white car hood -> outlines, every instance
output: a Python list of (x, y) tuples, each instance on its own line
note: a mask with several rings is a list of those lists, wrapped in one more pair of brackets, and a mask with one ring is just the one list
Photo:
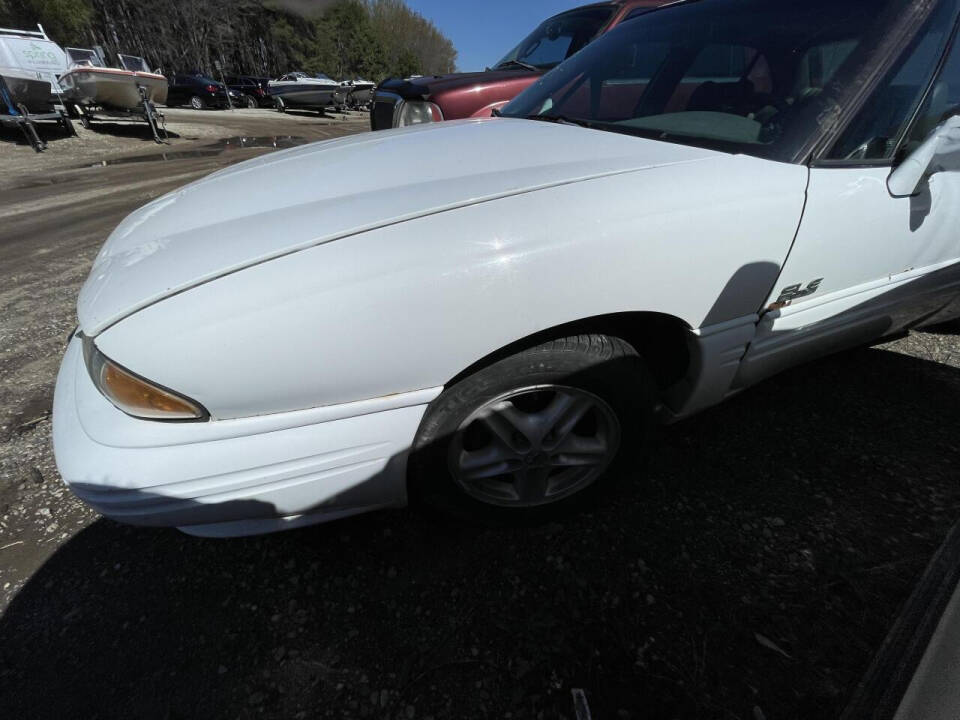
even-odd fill
[(127, 217), (113, 232), (98, 255), (77, 303), (82, 332), (93, 336), (128, 315), (163, 298), (231, 272), (311, 246), (418, 217), (507, 196), (618, 173), (699, 160), (718, 155), (712, 151), (571, 126), (523, 120), (493, 119), (449, 122), (440, 125), (358, 135), (282, 151), (233, 166), (155, 200)]

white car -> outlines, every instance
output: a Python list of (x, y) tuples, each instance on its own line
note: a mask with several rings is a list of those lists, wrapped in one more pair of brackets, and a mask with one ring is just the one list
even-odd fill
[(805, 360), (960, 315), (960, 44), (956, 32), (960, 0), (699, 0), (647, 12), (600, 38), (522, 93), (498, 118), (433, 124), (313, 144), (230, 167), (152, 202), (124, 220), (100, 251), (78, 301), (79, 330), (70, 341), (56, 387), (53, 443), (61, 475), (77, 495), (106, 516), (134, 524), (175, 526), (195, 535), (228, 536), (265, 532), (418, 501), (487, 519), (537, 519), (580, 506), (642, 450), (650, 422), (681, 419)]

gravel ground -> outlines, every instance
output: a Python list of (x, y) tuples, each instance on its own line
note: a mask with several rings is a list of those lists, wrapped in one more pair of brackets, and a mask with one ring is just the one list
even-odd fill
[[(166, 190), (265, 149), (227, 147), (216, 138), (237, 133), (234, 126), (204, 130), (206, 141), (181, 141), (175, 159), (75, 169), (76, 156), (45, 172), (0, 178), (0, 619), (0, 718), (574, 718), (572, 689), (583, 690), (595, 718), (824, 718), (836, 716), (876, 651), (902, 603), (959, 511), (960, 336), (947, 329), (919, 333), (879, 347), (848, 352), (781, 375), (694, 419), (659, 430), (656, 455), (598, 507), (562, 523), (527, 530), (456, 527), (409, 510), (383, 513), (263, 538), (207, 542), (168, 530), (132, 529), (100, 518), (71, 497), (59, 481), (50, 450), (50, 406), (56, 370), (74, 315), (75, 295), (104, 236), (126, 213)], [(264, 114), (239, 129), (259, 137), (300, 134), (312, 138), (363, 130), (362, 118), (323, 124), (304, 118), (296, 134), (280, 119)], [(23, 153), (0, 142), (0, 162)]]

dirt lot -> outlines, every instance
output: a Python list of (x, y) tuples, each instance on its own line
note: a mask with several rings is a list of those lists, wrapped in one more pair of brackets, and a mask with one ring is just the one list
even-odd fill
[[(118, 140), (105, 129), (84, 140), (56, 140), (43, 157), (0, 136), (0, 141), (0, 353), (0, 718), (306, 718), (319, 717), (474, 718), (573, 718), (572, 688), (584, 689), (595, 718), (826, 718), (836, 716), (869, 663), (916, 578), (960, 511), (960, 337), (948, 331), (920, 333), (885, 346), (851, 352), (784, 374), (691, 421), (660, 430), (655, 459), (598, 508), (567, 522), (529, 530), (454, 528), (410, 511), (385, 513), (275, 536), (231, 541), (202, 541), (168, 530), (131, 529), (97, 517), (64, 491), (54, 466), (49, 442), (52, 389), (60, 356), (75, 319), (74, 299), (100, 243), (126, 213), (175, 186), (270, 148), (245, 147), (221, 138), (321, 138), (365, 130), (365, 118), (329, 119), (254, 111), (207, 113), (171, 111), (169, 128), (179, 136), (165, 149), (127, 129)], [(160, 153), (169, 157), (88, 167), (96, 161)]]
[(367, 116), (359, 113), (332, 114), (321, 117), (317, 112), (295, 111), (281, 114), (271, 109), (247, 109), (228, 111), (198, 111), (176, 108), (164, 108), (169, 145), (157, 146), (146, 124), (121, 121), (94, 122), (88, 130), (78, 122), (73, 123), (78, 137), (69, 136), (54, 123), (38, 124), (40, 136), (48, 142), (48, 151), (38, 154), (28, 145), (19, 130), (0, 127), (0, 155), (6, 180), (43, 171), (106, 161), (122, 156), (165, 151), (169, 154), (197, 146), (198, 142), (230, 139), (235, 147), (244, 137), (257, 138), (259, 142), (266, 143), (272, 138), (302, 137), (311, 140), (327, 137), (329, 133), (338, 133), (342, 123), (347, 123), (354, 132), (363, 128), (359, 121), (367, 122)]

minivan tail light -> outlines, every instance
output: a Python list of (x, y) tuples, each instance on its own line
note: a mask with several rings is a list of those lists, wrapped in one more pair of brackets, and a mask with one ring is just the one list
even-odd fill
[(206, 88), (207, 91), (212, 93), (216, 93), (218, 91), (218, 87), (214, 85), (207, 85)]

